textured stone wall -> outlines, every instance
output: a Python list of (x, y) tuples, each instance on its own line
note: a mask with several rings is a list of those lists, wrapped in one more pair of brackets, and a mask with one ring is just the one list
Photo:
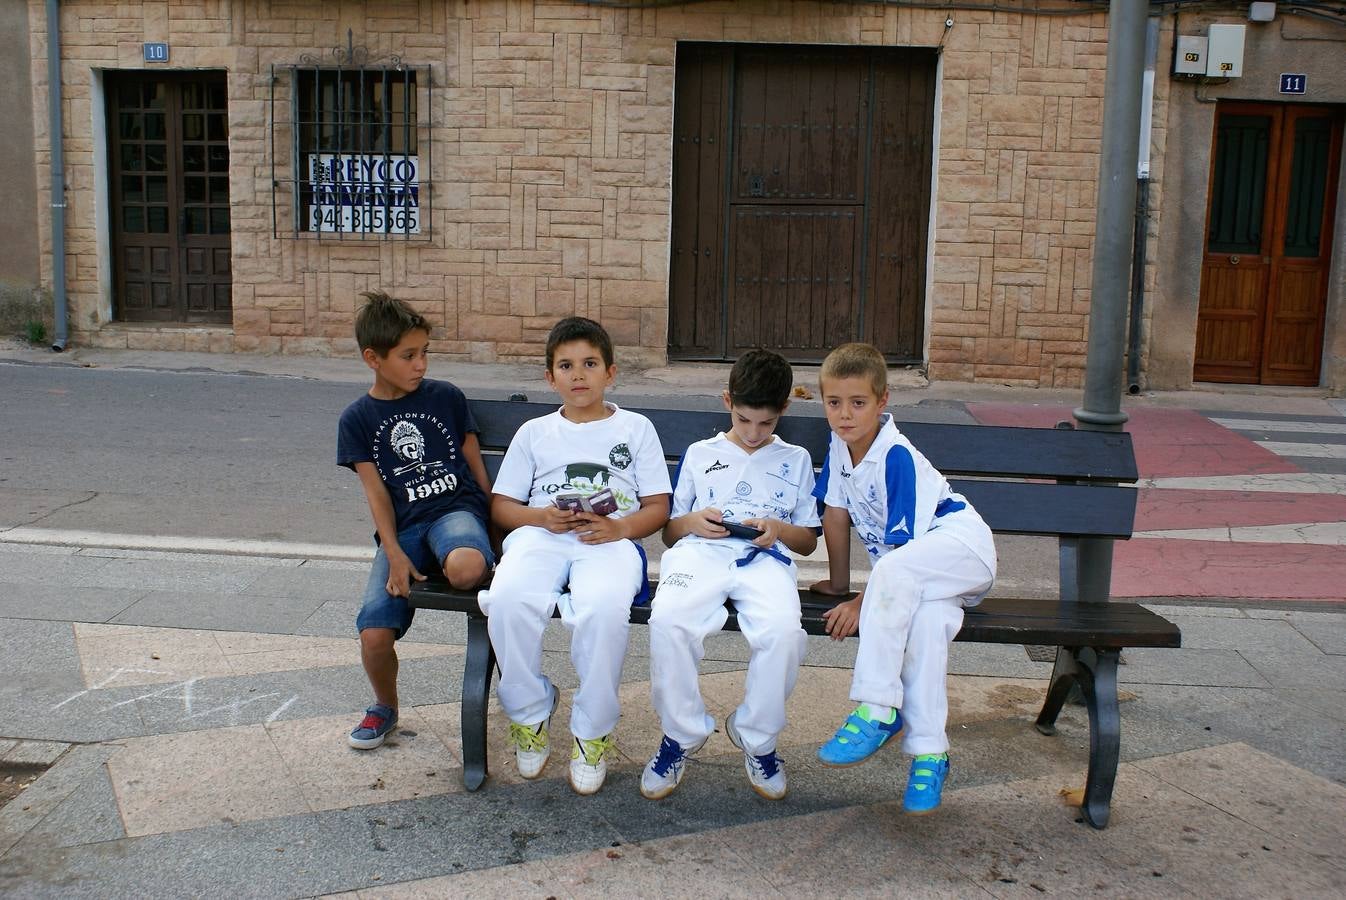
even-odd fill
[[(931, 378), (1061, 386), (1080, 385), (1084, 366), (1106, 32), (1105, 16), (1041, 17), (957, 10), (947, 32), (944, 12), (868, 4), (747, 0), (628, 11), (532, 0), (339, 0), (129, 0), (113, 4), (68, 0), (61, 5), (65, 39), (66, 143), (71, 181), (69, 251), (76, 341), (119, 345), (273, 352), (346, 353), (357, 291), (378, 287), (410, 299), (437, 324), (437, 349), (466, 360), (536, 359), (547, 327), (563, 314), (593, 315), (610, 328), (626, 362), (655, 364), (666, 358), (673, 68), (677, 39), (943, 46), (927, 343)], [(234, 328), (108, 326), (107, 267), (97, 252), (91, 93), (93, 69), (141, 68), (141, 42), (170, 41), (172, 68), (213, 68), (228, 71), (233, 218)], [(333, 242), (273, 235), (270, 130), (271, 69), (343, 44), (349, 27), (356, 43), (429, 67), (433, 197), (432, 230), (429, 240)], [(36, 109), (45, 103), (45, 43), (40, 0), (29, 0)], [(38, 134), (39, 184), (45, 184), (46, 135)]]

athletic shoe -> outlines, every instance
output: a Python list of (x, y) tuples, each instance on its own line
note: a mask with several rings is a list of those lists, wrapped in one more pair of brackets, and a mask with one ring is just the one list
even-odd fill
[(550, 748), (548, 732), (551, 717), (554, 713), (559, 702), (559, 691), (554, 691), (553, 703), (547, 718), (531, 726), (511, 722), (509, 728), (510, 739), (515, 748), (517, 768), (521, 777), (531, 780), (539, 777), (545, 767), (550, 755)]
[(818, 750), (817, 756), (826, 766), (845, 767), (863, 762), (902, 730), (903, 722), (900, 712), (894, 710), (894, 720), (890, 723), (883, 723), (869, 719), (867, 706), (863, 704), (853, 711), (831, 739)]
[(950, 769), (947, 754), (918, 756), (912, 760), (907, 786), (904, 795), (903, 806), (906, 813), (914, 815), (922, 815), (932, 812), (941, 805), (942, 788)]
[(597, 738), (584, 740), (575, 738), (570, 765), (570, 784), (575, 792), (582, 795), (590, 795), (596, 793), (602, 786), (606, 777), (607, 765), (606, 755), (616, 750), (610, 734)]
[(398, 718), (396, 709), (377, 703), (367, 708), (364, 717), (348, 736), (348, 742), (351, 747), (363, 750), (373, 749), (383, 744), (387, 735), (396, 727)]
[(642, 772), (640, 787), (641, 795), (648, 799), (655, 800), (668, 796), (679, 784), (683, 776), (687, 758), (705, 746), (705, 738), (693, 747), (684, 748), (676, 741), (664, 734), (659, 748)]
[(774, 750), (761, 755), (754, 755), (743, 748), (742, 741), (734, 723), (734, 714), (730, 714), (725, 723), (726, 734), (733, 745), (743, 751), (747, 775), (754, 790), (761, 796), (770, 800), (778, 800), (784, 798), (787, 792), (787, 784), (782, 762)]

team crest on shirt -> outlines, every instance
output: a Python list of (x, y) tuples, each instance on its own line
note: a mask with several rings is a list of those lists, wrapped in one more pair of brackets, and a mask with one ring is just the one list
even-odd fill
[(618, 469), (625, 470), (631, 465), (633, 458), (631, 451), (626, 443), (619, 443), (610, 450), (609, 457), (610, 463)]
[(879, 500), (878, 494), (876, 486), (871, 484), (868, 489), (867, 498), (871, 503), (877, 503)]
[(750, 484), (746, 481), (741, 481), (737, 483), (735, 490), (739, 496), (747, 496), (751, 494), (752, 488)]

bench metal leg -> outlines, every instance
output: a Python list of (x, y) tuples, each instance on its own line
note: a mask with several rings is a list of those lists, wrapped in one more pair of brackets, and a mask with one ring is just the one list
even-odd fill
[(1072, 650), (1059, 646), (1044, 705), (1034, 725), (1040, 733), (1051, 736), (1056, 734), (1055, 722), (1076, 683), (1078, 669)]
[(1120, 715), (1117, 685), (1118, 650), (1094, 651), (1086, 649), (1076, 653), (1080, 666), (1079, 682), (1085, 695), (1090, 721), (1090, 761), (1082, 810), (1089, 824), (1098, 829), (1106, 828), (1110, 815), (1110, 804), (1120, 757)]
[(468, 614), (468, 637), (462, 690), (461, 727), (464, 784), (468, 791), (475, 791), (481, 786), (487, 776), (487, 709), (490, 685), (496, 664), (495, 655), (489, 639), (486, 616)]

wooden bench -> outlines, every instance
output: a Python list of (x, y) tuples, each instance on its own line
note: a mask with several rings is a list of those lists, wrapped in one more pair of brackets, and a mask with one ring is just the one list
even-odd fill
[[(1116, 665), (1125, 647), (1179, 647), (1179, 628), (1136, 603), (1080, 601), (1079, 543), (1083, 538), (1126, 539), (1131, 535), (1137, 491), (1119, 484), (1136, 482), (1137, 472), (1129, 434), (1083, 431), (897, 421), (898, 426), (973, 504), (997, 535), (1049, 535), (1059, 540), (1060, 594), (1052, 599), (993, 597), (968, 610), (957, 641), (1057, 646), (1055, 666), (1036, 728), (1044, 734), (1054, 734), (1056, 719), (1074, 684), (1081, 688), (1090, 722), (1090, 751), (1083, 812), (1096, 829), (1106, 826), (1119, 757), (1120, 731)], [(487, 775), (486, 725), (488, 697), (495, 664), (485, 617), (477, 607), (476, 592), (455, 591), (441, 578), (432, 578), (411, 588), (411, 603), (414, 608), (457, 611), (468, 615), (468, 640), (462, 690), (462, 736), (465, 786), (476, 791)], [(488, 470), (494, 476), (504, 451), (521, 422), (554, 411), (557, 405), (516, 401), (471, 401)], [(639, 408), (655, 424), (672, 471), (686, 446), (726, 428), (726, 412)], [(782, 418), (778, 431), (782, 438), (808, 448), (817, 467), (825, 457), (829, 434), (825, 419), (791, 412)], [(803, 628), (811, 635), (825, 634), (822, 614), (840, 599), (800, 590)], [(649, 607), (632, 607), (632, 624), (648, 624)], [(738, 630), (732, 607), (725, 628)]]

